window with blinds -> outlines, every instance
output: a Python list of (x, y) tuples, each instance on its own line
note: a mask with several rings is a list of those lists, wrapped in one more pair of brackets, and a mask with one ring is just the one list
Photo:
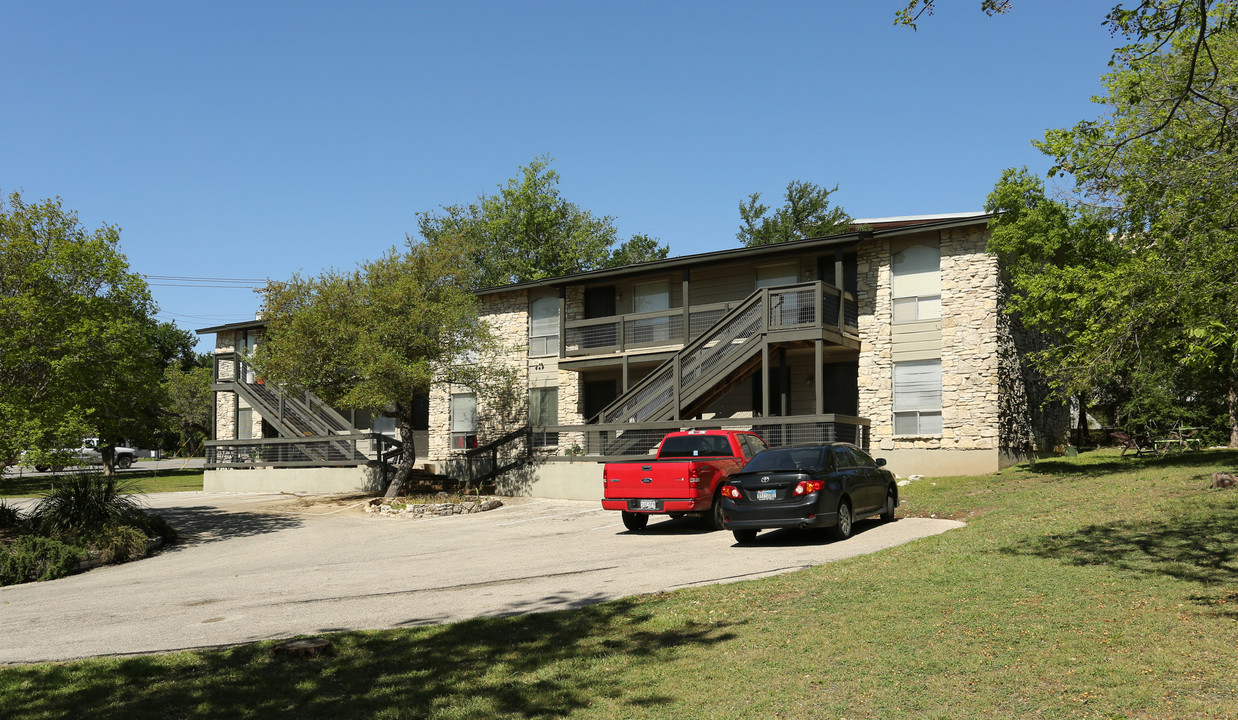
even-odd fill
[(559, 351), (559, 299), (555, 297), (544, 297), (533, 300), (530, 304), (529, 317), (529, 356), (534, 357), (552, 355), (557, 355)]
[(895, 363), (893, 377), (894, 431), (896, 435), (940, 435), (942, 430), (942, 389), (940, 360)]
[(451, 445), (453, 449), (462, 450), (476, 448), (477, 442), (476, 395), (469, 393), (467, 394), (452, 394), (450, 400)]
[(916, 245), (894, 253), (892, 265), (893, 321), (897, 323), (941, 319), (940, 248), (927, 245)]
[(531, 388), (530, 393), (530, 424), (533, 429), (533, 442), (535, 446), (558, 446), (558, 432), (544, 430), (543, 428), (558, 426), (558, 393), (557, 388)]

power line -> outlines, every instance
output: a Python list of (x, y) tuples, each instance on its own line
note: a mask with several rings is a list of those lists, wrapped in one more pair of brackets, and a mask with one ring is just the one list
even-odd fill
[(148, 286), (163, 287), (213, 288), (225, 288), (256, 289), (266, 287), (269, 281), (265, 278), (235, 278), (213, 277), (154, 275), (141, 274), (143, 278), (148, 281)]

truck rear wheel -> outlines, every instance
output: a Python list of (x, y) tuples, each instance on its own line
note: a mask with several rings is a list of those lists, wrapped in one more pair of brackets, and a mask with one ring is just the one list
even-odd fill
[(131, 456), (127, 455), (119, 455), (116, 460), (116, 466), (120, 469), (128, 469), (132, 464), (133, 460)]
[(642, 530), (647, 526), (649, 518), (648, 514), (638, 513), (634, 513), (626, 511), (622, 511), (622, 518), (624, 526), (630, 531), (635, 532)]
[(720, 493), (716, 493), (714, 497), (710, 512), (707, 518), (708, 527), (713, 530), (720, 530), (724, 529), (723, 518), (723, 512), (721, 504), (721, 497)]

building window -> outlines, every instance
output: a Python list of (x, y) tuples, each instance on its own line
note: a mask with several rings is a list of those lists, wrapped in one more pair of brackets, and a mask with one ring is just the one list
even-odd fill
[(237, 409), (236, 422), (236, 439), (253, 439), (253, 408), (244, 407)]
[(940, 435), (942, 430), (942, 388), (940, 360), (895, 363), (893, 379), (894, 431), (895, 435)]
[(547, 429), (558, 425), (558, 393), (557, 388), (532, 388), (530, 392), (530, 424), (533, 429), (533, 445), (538, 446), (558, 446), (558, 433)]
[(451, 447), (457, 450), (465, 450), (477, 447), (476, 395), (470, 393), (466, 394), (452, 394), (450, 400)]
[[(670, 296), (668, 280), (634, 284), (633, 289), (633, 312), (637, 314), (661, 312), (669, 310)], [(629, 323), (627, 342), (634, 345), (649, 344), (666, 344), (670, 342), (670, 316), (663, 315), (659, 317), (637, 319)]]
[(897, 323), (941, 319), (940, 251), (937, 247), (926, 245), (916, 245), (894, 253), (892, 267), (893, 321)]
[(534, 357), (538, 356), (557, 355), (559, 351), (559, 299), (555, 297), (543, 297), (535, 300), (530, 304), (529, 339), (529, 355)]

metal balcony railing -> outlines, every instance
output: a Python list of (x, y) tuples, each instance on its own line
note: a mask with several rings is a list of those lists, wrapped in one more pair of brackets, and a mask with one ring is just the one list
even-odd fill
[(336, 467), (381, 464), (390, 460), (403, 447), (400, 441), (380, 433), (357, 433), (324, 437), (251, 439), (241, 440), (213, 440), (206, 443), (206, 469), (235, 469), (265, 467), (281, 468), (302, 467)]
[[(764, 338), (776, 339), (777, 334), (795, 330), (832, 331), (853, 337), (857, 334), (853, 321), (846, 318), (855, 306), (854, 299), (837, 287), (819, 281), (787, 286), (759, 289), (724, 313), (668, 360), (618, 398), (598, 415), (600, 423), (661, 421), (674, 419), (678, 411), (699, 397), (755, 353)], [(601, 327), (600, 321), (588, 321), (580, 327)], [(635, 316), (625, 316), (616, 321), (623, 325)], [(702, 312), (717, 313), (721, 309), (713, 307)]]

